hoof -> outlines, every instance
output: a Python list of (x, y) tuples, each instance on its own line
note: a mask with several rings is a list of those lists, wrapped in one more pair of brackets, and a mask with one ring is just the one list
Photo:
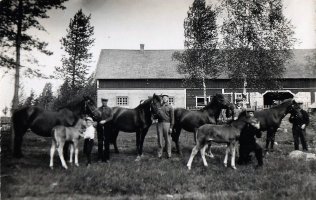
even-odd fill
[(232, 169), (236, 170), (237, 168), (235, 166), (231, 166), (232, 168)]
[(67, 166), (63, 166), (63, 167), (66, 171), (68, 168)]
[(74, 165), (77, 167), (81, 166), (77, 163)]
[(191, 170), (191, 166), (187, 165), (188, 170)]
[(136, 156), (138, 157), (134, 160), (137, 162), (139, 162), (141, 160), (142, 156)]
[(121, 153), (118, 151), (120, 150), (118, 150), (113, 151), (117, 154)]
[(53, 170), (53, 166), (50, 166), (50, 169)]
[(227, 163), (224, 163), (224, 165), (227, 169)]

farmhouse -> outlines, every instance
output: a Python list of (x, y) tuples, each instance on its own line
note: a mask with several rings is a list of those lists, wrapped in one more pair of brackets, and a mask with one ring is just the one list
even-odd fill
[[(172, 54), (177, 50), (145, 50), (142, 43), (139, 50), (102, 49), (100, 54), (96, 70), (98, 106), (100, 103), (100, 98), (109, 98), (108, 106), (120, 106), (133, 108), (139, 105), (140, 101), (146, 99), (154, 93), (159, 94), (168, 94), (170, 102), (174, 107), (195, 108), (203, 106), (204, 100), (202, 89), (196, 88), (186, 88), (182, 86), (183, 76), (177, 72), (177, 61), (172, 59)], [(312, 59), (316, 50), (293, 50), (294, 57), (286, 63), (286, 70), (282, 84), (282, 89), (270, 91), (270, 90), (255, 91), (251, 89), (247, 90), (247, 100), (248, 106), (255, 107), (262, 107), (271, 105), (276, 100), (281, 100), (294, 97), (295, 99), (302, 100), (305, 106), (307, 106), (314, 102), (316, 98), (316, 61)], [(220, 93), (224, 94), (233, 102), (242, 95), (242, 88), (237, 88), (233, 89), (228, 86), (230, 80), (226, 77), (222, 76), (214, 80), (207, 80), (207, 98), (208, 102), (215, 93)]]

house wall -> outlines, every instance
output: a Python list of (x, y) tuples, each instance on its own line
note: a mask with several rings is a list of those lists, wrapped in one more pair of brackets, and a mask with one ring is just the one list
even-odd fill
[[(98, 80), (98, 105), (100, 105), (100, 99), (103, 97), (109, 98), (109, 106), (116, 106), (116, 96), (129, 96), (129, 105), (124, 107), (134, 108), (139, 104), (140, 100), (145, 99), (149, 96), (153, 95), (153, 93), (162, 94), (167, 94), (171, 96), (175, 96), (175, 107), (195, 108), (196, 104), (196, 97), (203, 97), (203, 90), (194, 88), (184, 88), (181, 79), (112, 79)], [(278, 91), (288, 91), (293, 94), (295, 99), (301, 100), (307, 106), (314, 102), (316, 98), (316, 79), (285, 79), (283, 82), (283, 89)], [(207, 83), (207, 96), (211, 97), (217, 93), (224, 93), (225, 95), (230, 101), (235, 102), (237, 93), (241, 93), (243, 92), (242, 88), (232, 89), (234, 88), (228, 88), (229, 83), (229, 79), (218, 79), (216, 80), (209, 80)], [(257, 90), (247, 89), (249, 97), (249, 102), (248, 106), (264, 107), (264, 101), (263, 94), (269, 90)]]
[(108, 104), (111, 107), (119, 106), (121, 105), (117, 105), (117, 97), (128, 97), (128, 105), (124, 106), (120, 106), (122, 107), (133, 108), (137, 107), (140, 103), (141, 100), (145, 100), (147, 99), (155, 93), (158, 94), (166, 94), (170, 96), (168, 97), (174, 97), (174, 107), (180, 107), (185, 108), (186, 102), (186, 90), (184, 89), (98, 89), (97, 92), (97, 103), (98, 107), (101, 106), (101, 98), (105, 98), (109, 99)]

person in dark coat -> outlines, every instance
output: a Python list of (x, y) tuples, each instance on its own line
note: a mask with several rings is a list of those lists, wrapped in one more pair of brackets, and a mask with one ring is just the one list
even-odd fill
[(308, 113), (304, 110), (302, 108), (303, 102), (297, 102), (299, 106), (299, 109), (297, 114), (291, 114), (289, 121), (293, 124), (292, 129), (294, 141), (294, 146), (295, 150), (299, 150), (299, 140), (301, 140), (303, 151), (308, 151), (308, 148), (306, 140), (306, 126), (310, 125), (309, 124), (309, 117)]
[[(261, 146), (256, 142), (256, 138), (254, 137), (261, 138), (262, 134), (262, 132), (254, 127), (248, 124), (242, 130), (240, 134), (239, 141), (240, 144), (239, 149), (239, 157), (237, 163), (240, 165), (249, 163), (251, 160), (250, 152), (254, 152), (258, 162), (257, 167), (259, 167), (263, 166), (263, 151)], [(249, 110), (248, 109), (247, 114), (251, 116), (254, 116), (254, 112), (253, 110)]]
[(97, 127), (98, 147), (98, 161), (107, 162), (110, 158), (109, 150), (110, 140), (111, 130), (110, 121), (112, 120), (113, 116), (112, 110), (111, 108), (107, 106), (108, 100), (108, 99), (103, 98), (101, 99), (102, 103), (102, 106), (98, 108), (99, 112), (101, 112), (101, 120), (98, 124)]

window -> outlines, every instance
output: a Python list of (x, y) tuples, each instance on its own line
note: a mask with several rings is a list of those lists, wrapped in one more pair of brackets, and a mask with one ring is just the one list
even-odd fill
[(173, 106), (175, 105), (175, 98), (173, 97), (169, 97), (169, 104)]
[[(196, 107), (202, 107), (206, 106), (204, 103), (204, 97), (196, 97)], [(210, 97), (206, 97), (208, 98), (206, 99), (208, 104), (210, 101)]]
[[(242, 99), (242, 93), (235, 93), (235, 104), (237, 99)], [(249, 104), (249, 93), (246, 93), (246, 103)]]
[(120, 97), (116, 97), (116, 104), (119, 106), (127, 106), (128, 104), (128, 97), (124, 96), (118, 96)]

